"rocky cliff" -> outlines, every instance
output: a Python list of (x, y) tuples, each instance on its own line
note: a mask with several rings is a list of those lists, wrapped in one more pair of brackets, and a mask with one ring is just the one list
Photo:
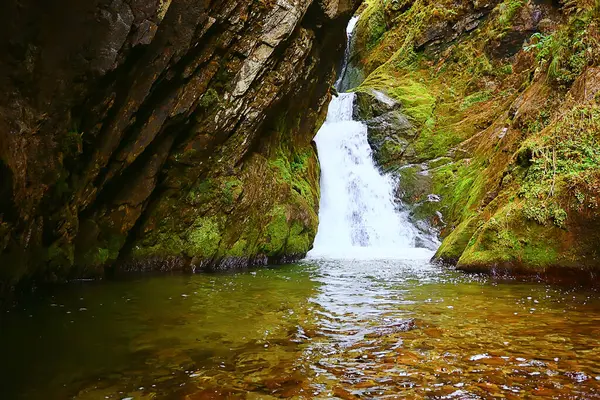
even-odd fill
[(323, 118), (335, 69), (344, 51), (346, 23), (358, 5), (354, 0), (66, 0), (43, 2), (30, 0), (5, 0), (0, 7), (0, 162), (0, 292), (26, 278), (49, 280), (100, 275), (108, 265), (126, 269), (225, 268), (298, 258), (308, 252), (317, 228), (318, 164), (311, 140)]
[[(536, 274), (564, 273), (575, 269), (599, 272), (600, 263), (600, 96), (600, 2), (592, 0), (547, 1), (543, 0), (444, 1), (414, 0), (370, 0), (365, 3), (354, 40), (352, 61), (346, 84), (360, 93), (357, 113), (367, 122), (371, 141), (381, 167), (399, 174), (400, 180), (398, 197), (411, 208), (413, 221), (438, 231), (444, 240), (435, 258), (466, 270)], [(381, 94), (386, 95), (397, 104), (384, 104)]]

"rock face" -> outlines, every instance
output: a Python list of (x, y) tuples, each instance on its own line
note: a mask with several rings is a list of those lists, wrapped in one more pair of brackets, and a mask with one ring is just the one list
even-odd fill
[(7, 0), (0, 7), (0, 87), (4, 94), (0, 102), (0, 292), (25, 278), (49, 280), (102, 274), (105, 266), (115, 265), (131, 269), (160, 268), (221, 268), (292, 259), (308, 252), (317, 228), (318, 162), (310, 140), (324, 117), (337, 62), (343, 54), (345, 25), (358, 4), (353, 0), (109, 0), (38, 2), (31, 0)]
[[(563, 3), (545, 1), (495, 0), (490, 2), (409, 0), (382, 2), (374, 0), (366, 2), (354, 35), (353, 62), (363, 80), (356, 82), (361, 112), (369, 127), (370, 139), (381, 167), (399, 174), (399, 198), (411, 208), (413, 220), (427, 222), (439, 231), (443, 242), (435, 258), (465, 270), (495, 273), (521, 273), (547, 276), (554, 274), (588, 277), (600, 271), (600, 214), (597, 201), (600, 191), (600, 3), (586, 0)], [(388, 109), (373, 93), (382, 92), (398, 104)]]
[(417, 131), (402, 110), (402, 105), (376, 89), (371, 91), (357, 93), (355, 103), (354, 116), (356, 120), (364, 121), (368, 129), (368, 139), (374, 155), (375, 160), (382, 168), (387, 169), (396, 165), (400, 160), (409, 162), (414, 154), (414, 150), (411, 145), (415, 138)]

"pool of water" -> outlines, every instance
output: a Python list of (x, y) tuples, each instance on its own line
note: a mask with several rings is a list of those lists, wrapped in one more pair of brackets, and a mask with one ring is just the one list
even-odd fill
[(476, 399), (481, 398), (600, 398), (600, 294), (592, 289), (567, 289), (538, 283), (497, 282), (490, 278), (463, 274), (420, 261), (313, 261), (295, 265), (230, 274), (206, 275), (150, 276), (119, 281), (74, 283), (35, 295), (6, 311), (0, 320), (0, 399), (163, 399), (380, 398)]

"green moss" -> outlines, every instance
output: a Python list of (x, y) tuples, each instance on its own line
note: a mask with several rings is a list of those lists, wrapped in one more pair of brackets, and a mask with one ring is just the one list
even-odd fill
[(370, 75), (357, 90), (368, 92), (372, 89), (383, 91), (402, 104), (404, 113), (415, 123), (420, 126), (433, 124), (434, 120), (433, 115), (436, 99), (425, 85), (414, 80), (407, 76), (398, 76), (385, 72), (385, 69), (381, 69)]
[(91, 267), (98, 266), (103, 266), (109, 261), (116, 259), (116, 257), (112, 258), (111, 256), (114, 256), (108, 248), (97, 247), (91, 249), (86, 252), (83, 258), (83, 266), (87, 266)]
[(464, 110), (471, 107), (476, 104), (482, 102), (484, 102), (490, 99), (492, 92), (488, 90), (484, 90), (486, 91), (482, 91), (474, 93), (464, 98), (464, 99), (461, 105), (461, 110)]
[(214, 256), (217, 252), (221, 238), (221, 231), (218, 221), (214, 218), (199, 217), (195, 221), (193, 225), (190, 229), (187, 235), (187, 240), (189, 244), (185, 250), (187, 255), (191, 257), (198, 256), (208, 258)]
[(561, 257), (561, 253), (557, 248), (557, 243), (553, 241), (548, 241), (540, 240), (538, 241), (532, 240), (527, 242), (522, 251), (521, 263), (533, 266), (552, 266), (557, 264)]
[(486, 191), (485, 182), (485, 176), (479, 172), (483, 168), (483, 164), (475, 164), (470, 160), (461, 160), (454, 163), (447, 164), (431, 172), (432, 173), (434, 193), (441, 195), (441, 203), (442, 211), (448, 223), (454, 224), (473, 215), (476, 211), (478, 204)]
[(276, 158), (269, 161), (271, 168), (276, 172), (278, 181), (289, 185), (292, 190), (292, 196), (298, 196), (304, 201), (314, 210), (318, 196), (315, 190), (317, 183), (310, 180), (309, 175), (309, 164), (315, 157), (313, 149), (302, 150), (292, 153), (291, 157), (287, 156), (285, 152), (280, 149)]
[(103, 265), (104, 264), (110, 259), (110, 249), (100, 248), (98, 249), (97, 250), (97, 256), (96, 258), (97, 264)]
[(548, 78), (553, 82), (563, 86), (568, 86), (578, 77), (587, 65), (594, 62), (594, 53), (592, 49), (599, 45), (595, 41), (594, 35), (590, 34), (595, 18), (593, 17), (594, 11), (589, 9), (583, 9), (581, 12), (571, 17), (568, 23), (556, 31), (550, 34), (535, 33), (530, 40), (531, 44), (525, 47), (525, 51), (534, 51), (541, 67), (547, 70)]
[(52, 266), (58, 266), (67, 268), (73, 265), (75, 261), (74, 246), (70, 243), (66, 243), (59, 241), (57, 241), (50, 246), (47, 251), (47, 255), (46, 259), (48, 263)]
[(461, 256), (458, 263), (459, 267), (482, 266), (489, 266), (501, 263), (517, 266), (525, 265), (531, 269), (542, 269), (556, 264), (561, 257), (559, 249), (560, 239), (560, 232), (541, 228), (537, 225), (528, 223), (521, 215), (520, 205), (516, 203), (508, 203), (483, 225), (476, 232), (468, 246)]
[(280, 157), (269, 161), (270, 166), (278, 172), (280, 179), (287, 183), (291, 183), (292, 179), (292, 174), (290, 170), (290, 165), (286, 157)]
[(132, 257), (135, 258), (160, 257), (169, 257), (182, 255), (187, 247), (187, 243), (178, 235), (174, 233), (164, 233), (160, 232), (149, 236), (141, 243), (135, 246), (132, 250)]
[(237, 199), (241, 193), (243, 189), (243, 185), (240, 179), (233, 177), (235, 178), (230, 178), (224, 181), (222, 185), (222, 193), (224, 202), (228, 205), (232, 205), (235, 199)]
[(117, 232), (111, 232), (110, 229), (103, 233), (94, 246), (91, 246), (87, 249), (79, 249), (85, 251), (82, 256), (75, 257), (75, 248), (73, 252), (73, 258), (75, 263), (82, 267), (97, 267), (106, 265), (117, 260), (121, 249), (126, 240), (126, 236)]
[(402, 191), (402, 199), (406, 202), (413, 201), (413, 202), (420, 198), (423, 193), (420, 189), (420, 180), (418, 174), (420, 169), (416, 166), (407, 166), (398, 170), (397, 174), (399, 178), (399, 186)]
[(312, 150), (304, 150), (306, 151), (298, 152), (293, 154), (293, 160), (290, 165), (292, 174), (295, 174), (305, 172), (307, 171), (311, 158), (314, 154)]
[(239, 198), (243, 190), (243, 185), (241, 180), (234, 176), (225, 176), (202, 180), (195, 184), (189, 191), (186, 199), (189, 204), (197, 207), (202, 206), (206, 207), (220, 203), (225, 206), (230, 206), (234, 204), (235, 200)]
[(136, 245), (132, 250), (132, 258), (165, 257), (182, 256), (208, 258), (215, 256), (219, 248), (222, 236), (220, 221), (215, 217), (197, 217), (187, 230), (179, 234), (175, 233), (176, 229), (171, 226), (165, 226), (157, 229), (145, 236), (143, 241)]
[[(585, 221), (595, 218), (600, 207), (597, 194), (600, 183), (600, 129), (597, 99), (569, 110), (593, 85), (580, 77), (587, 66), (598, 65), (600, 58), (600, 1), (571, 1), (563, 7), (564, 19), (549, 18), (559, 26), (552, 34), (535, 34), (524, 49), (535, 54), (535, 58), (522, 54), (509, 58), (505, 56), (507, 33), (521, 31), (512, 25), (521, 24), (520, 12), (531, 7), (525, 0), (503, 0), (476, 28), (448, 43), (429, 41), (438, 26), (450, 26), (473, 12), (472, 8), (444, 1), (434, 4), (426, 0), (416, 0), (410, 4), (403, 2), (369, 2), (370, 12), (386, 9), (389, 27), (383, 35), (364, 21), (357, 26), (357, 38), (369, 38), (370, 32), (360, 32), (371, 28), (378, 38), (367, 47), (367, 40), (357, 40), (356, 45), (365, 45), (357, 53), (367, 78), (356, 91), (381, 90), (401, 102), (416, 131), (416, 138), (409, 144), (410, 156), (403, 156), (403, 146), (392, 143), (383, 148), (385, 166), (401, 173), (401, 187), (406, 186), (402, 201), (419, 203), (423, 196), (416, 188), (416, 168), (400, 169), (407, 162), (423, 162), (442, 156), (454, 159), (429, 168), (433, 188), (431, 192), (441, 196), (440, 207), (447, 226), (442, 232), (446, 237), (437, 255), (447, 259), (480, 266), (504, 263), (542, 268), (556, 263), (569, 264), (560, 243), (571, 235)], [(420, 218), (432, 209), (414, 210)], [(576, 79), (582, 82), (565, 94)], [(578, 244), (572, 246), (575, 255), (581, 250)], [(546, 103), (539, 98), (549, 94)], [(389, 4), (404, 4), (399, 8)], [(521, 150), (513, 153), (525, 141)]]
[(527, 2), (526, 0), (506, 0), (497, 6), (498, 15), (497, 19), (498, 23), (501, 27), (506, 29), (510, 27), (513, 19), (517, 13)]
[(567, 222), (567, 213), (565, 208), (571, 206), (566, 202), (565, 197), (577, 176), (600, 171), (600, 108), (595, 105), (577, 105), (562, 117), (560, 121), (545, 131), (543, 135), (534, 137), (525, 142), (518, 154), (529, 154), (529, 166), (525, 177), (518, 193), (521, 198), (525, 199), (524, 212), (524, 217), (543, 225), (552, 223), (559, 227), (565, 227)]
[(424, 128), (414, 144), (414, 146), (420, 158), (425, 160), (440, 157), (448, 154), (448, 151), (463, 140), (462, 136), (449, 129), (432, 129)]
[(383, 142), (374, 156), (376, 158), (377, 164), (381, 166), (385, 171), (391, 165), (395, 162), (403, 157), (407, 144), (399, 142), (388, 140)]
[(380, 0), (369, 0), (367, 3), (367, 7), (363, 12), (358, 22), (361, 27), (356, 29), (359, 33), (357, 39), (360, 42), (359, 47), (364, 48), (367, 50), (372, 50), (387, 30), (386, 23), (385, 11)]
[(271, 218), (265, 230), (266, 241), (262, 246), (262, 250), (266, 255), (271, 256), (278, 255), (283, 252), (290, 230), (287, 219), (287, 212), (285, 206), (278, 205), (273, 208), (269, 214)]
[(550, 223), (554, 223), (558, 227), (564, 228), (566, 223), (567, 215), (566, 211), (556, 204), (550, 202), (540, 201), (531, 197), (523, 209), (523, 214), (525, 218), (543, 225)]
[(474, 216), (461, 222), (444, 240), (436, 253), (435, 258), (454, 263), (458, 261), (466, 248), (473, 245), (473, 235), (481, 223), (479, 216)]
[(539, 111), (537, 116), (535, 120), (527, 121), (525, 130), (526, 129), (527, 133), (531, 134), (535, 134), (541, 131), (551, 123), (551, 117), (550, 113), (547, 109), (543, 109)]
[(248, 241), (245, 239), (239, 239), (235, 244), (226, 250), (224, 254), (225, 256), (240, 257), (248, 256), (248, 250), (247, 252), (248, 245)]
[(287, 240), (286, 249), (287, 254), (306, 254), (310, 249), (312, 241), (312, 238), (309, 234), (305, 229), (304, 225), (297, 221), (294, 221), (290, 229), (289, 236)]
[(514, 71), (513, 66), (512, 64), (507, 64), (499, 67), (495, 69), (494, 75), (502, 77), (505, 76), (512, 75)]
[(187, 198), (188, 202), (193, 205), (198, 205), (209, 202), (215, 198), (217, 194), (218, 186), (210, 179), (206, 179), (200, 181), (190, 189)]
[(212, 107), (220, 102), (220, 98), (216, 90), (212, 88), (209, 88), (203, 95), (200, 99), (198, 105), (199, 103), (199, 107), (207, 109)]

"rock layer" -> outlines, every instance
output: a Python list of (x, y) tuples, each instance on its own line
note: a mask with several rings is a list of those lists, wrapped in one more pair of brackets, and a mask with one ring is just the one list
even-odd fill
[(336, 63), (344, 52), (344, 27), (357, 5), (355, 0), (175, 0), (111, 0), (40, 2), (10, 0), (3, 3), (0, 15), (0, 87), (5, 95), (0, 102), (0, 289), (7, 289), (24, 278), (51, 280), (102, 274), (105, 266), (115, 265), (130, 269), (161, 268), (231, 267), (291, 259), (307, 253), (317, 228), (318, 162), (310, 140), (323, 118)]

